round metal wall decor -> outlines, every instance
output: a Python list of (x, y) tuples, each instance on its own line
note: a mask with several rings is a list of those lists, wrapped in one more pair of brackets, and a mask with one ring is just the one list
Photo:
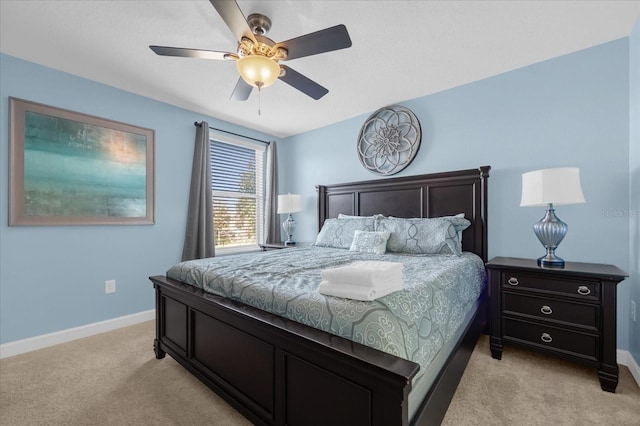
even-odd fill
[(380, 109), (373, 113), (364, 123), (359, 134), (357, 145), (358, 155), (361, 163), (370, 172), (381, 175), (393, 175), (407, 167), (413, 160), (420, 146), (421, 140), (421, 128), (417, 117), (407, 108), (397, 105), (392, 105)]

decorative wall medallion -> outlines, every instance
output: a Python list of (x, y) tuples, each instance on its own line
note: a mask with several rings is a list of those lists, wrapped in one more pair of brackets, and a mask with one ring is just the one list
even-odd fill
[(412, 162), (420, 146), (421, 140), (421, 128), (417, 117), (407, 108), (397, 105), (392, 105), (380, 109), (373, 113), (364, 123), (359, 134), (357, 145), (359, 159), (364, 167), (373, 173), (381, 175), (393, 175), (404, 169)]

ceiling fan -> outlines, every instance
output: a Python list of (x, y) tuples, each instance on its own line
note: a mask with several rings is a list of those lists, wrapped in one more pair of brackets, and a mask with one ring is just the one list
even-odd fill
[(209, 0), (238, 40), (237, 53), (150, 45), (150, 49), (158, 55), (207, 59), (235, 61), (240, 76), (231, 96), (231, 100), (246, 101), (254, 87), (259, 89), (269, 86), (279, 79), (316, 100), (328, 93), (327, 89), (289, 67), (279, 62), (351, 47), (352, 43), (345, 25), (338, 25), (281, 42), (275, 43), (265, 35), (271, 27), (271, 19), (261, 14), (251, 14), (246, 19), (235, 0)]

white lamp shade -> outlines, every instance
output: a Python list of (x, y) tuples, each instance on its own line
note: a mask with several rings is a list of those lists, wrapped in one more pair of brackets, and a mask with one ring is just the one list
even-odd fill
[(300, 194), (287, 194), (285, 195), (278, 195), (278, 202), (277, 213), (282, 214), (293, 213), (302, 211), (302, 198)]
[(522, 174), (522, 193), (520, 206), (543, 206), (551, 203), (560, 205), (565, 204), (570, 204), (585, 203), (585, 199), (581, 188), (579, 168), (571, 167), (565, 168), (555, 168), (538, 170)]

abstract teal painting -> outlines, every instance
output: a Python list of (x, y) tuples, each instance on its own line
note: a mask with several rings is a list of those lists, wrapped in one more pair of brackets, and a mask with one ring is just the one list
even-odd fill
[(153, 157), (154, 131), (121, 123), (12, 98), (10, 102), (11, 124), (10, 225), (79, 225), (102, 224), (153, 224)]

